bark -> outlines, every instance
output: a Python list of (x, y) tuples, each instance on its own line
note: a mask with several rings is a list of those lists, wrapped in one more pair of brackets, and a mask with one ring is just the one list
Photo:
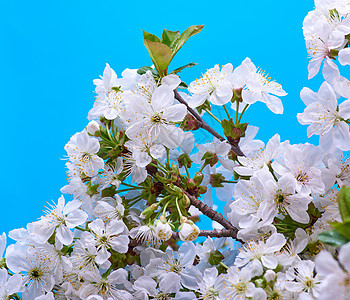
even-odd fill
[(188, 104), (180, 95), (177, 91), (176, 88), (174, 91), (175, 97), (178, 101), (186, 106), (188, 111), (196, 118), (199, 123), (199, 126), (210, 133), (221, 141), (227, 141), (231, 146), (232, 151), (238, 156), (244, 156), (244, 154), (238, 145), (239, 144), (231, 143), (228, 140), (223, 137), (218, 133), (203, 120), (196, 110), (191, 108)]

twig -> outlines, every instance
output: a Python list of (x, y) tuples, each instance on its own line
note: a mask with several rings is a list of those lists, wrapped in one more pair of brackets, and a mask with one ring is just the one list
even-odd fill
[[(244, 242), (236, 238), (237, 230), (235, 229), (214, 229), (212, 230), (201, 230), (199, 234), (199, 236), (210, 237), (218, 237), (216, 238), (225, 237), (229, 237), (234, 238), (240, 242), (242, 243)], [(132, 248), (142, 244), (142, 241), (139, 239), (130, 239), (129, 247), (131, 247)], [(172, 238), (176, 240), (180, 240), (179, 233), (180, 232), (173, 232), (172, 234)]]
[(183, 189), (181, 188), (183, 192), (190, 200), (191, 205), (195, 206), (197, 208), (205, 215), (210, 218), (210, 219), (215, 221), (222, 225), (223, 227), (229, 230), (234, 230), (235, 234), (234, 238), (236, 238), (236, 235), (238, 231), (229, 221), (225, 219), (225, 218), (222, 214), (217, 212), (201, 201), (194, 196), (190, 194)]
[[(216, 238), (225, 237), (231, 237), (236, 239), (236, 231), (233, 229), (215, 229), (211, 230), (202, 230), (200, 231), (199, 236), (212, 237), (218, 237)], [(173, 232), (172, 237), (174, 239), (179, 239), (179, 232)]]
[(188, 111), (196, 118), (199, 123), (199, 126), (210, 133), (221, 141), (227, 141), (231, 146), (233, 152), (238, 156), (245, 156), (244, 154), (238, 145), (239, 144), (235, 144), (231, 143), (224, 138), (205, 122), (197, 112), (189, 106), (187, 102), (183, 99), (177, 91), (175, 88), (174, 93), (175, 97), (178, 101), (186, 106)]

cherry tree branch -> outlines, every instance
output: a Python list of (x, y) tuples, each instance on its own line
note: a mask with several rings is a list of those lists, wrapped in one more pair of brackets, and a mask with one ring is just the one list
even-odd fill
[[(201, 230), (199, 234), (199, 236), (210, 237), (218, 237), (216, 238), (225, 237), (231, 237), (237, 239), (236, 236), (236, 231), (233, 229), (214, 229), (212, 230)], [(174, 239), (179, 239), (179, 232), (173, 232), (172, 237)], [(243, 241), (237, 240), (241, 242)]]
[(217, 212), (204, 203), (203, 202), (187, 192), (182, 188), (181, 188), (183, 192), (190, 200), (191, 205), (192, 205), (198, 209), (205, 215), (210, 218), (210, 219), (215, 221), (222, 225), (225, 229), (234, 231), (234, 236), (232, 237), (236, 238), (237, 233), (239, 229), (236, 228), (227, 220), (225, 218), (222, 214)]
[(196, 111), (195, 109), (191, 108), (188, 104), (175, 89), (174, 92), (175, 97), (178, 101), (186, 106), (188, 111), (196, 118), (199, 123), (199, 126), (210, 133), (221, 141), (227, 141), (231, 146), (233, 152), (238, 156), (244, 156), (244, 154), (238, 145), (239, 144), (234, 144), (229, 142), (206, 123)]
[[(229, 237), (234, 238), (240, 242), (242, 243), (244, 242), (236, 238), (236, 233), (237, 235), (236, 229), (214, 229), (212, 230), (200, 230), (199, 236), (208, 237), (215, 237), (219, 238), (224, 237)], [(130, 239), (129, 246), (130, 247), (132, 248), (142, 244), (142, 241), (138, 239)], [(172, 238), (176, 240), (180, 240), (179, 233), (180, 232), (173, 232), (172, 234)]]

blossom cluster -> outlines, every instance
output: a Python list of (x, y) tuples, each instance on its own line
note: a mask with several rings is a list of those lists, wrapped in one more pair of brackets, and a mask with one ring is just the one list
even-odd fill
[[(182, 300), (267, 299), (350, 299), (350, 187), (350, 160), (343, 151), (350, 151), (350, 81), (341, 75), (336, 59), (346, 68), (350, 63), (350, 3), (346, 0), (315, 0), (315, 9), (306, 16), (303, 28), (310, 61), (308, 70), (310, 79), (317, 74), (322, 64), (324, 81), (317, 93), (305, 87), (301, 92), (301, 98), (307, 108), (296, 116), (301, 124), (308, 125), (307, 136), (320, 135), (319, 145), (289, 143), (276, 134), (266, 143), (256, 139), (258, 128), (242, 122), (245, 111), (257, 101), (263, 102), (275, 114), (283, 113), (282, 97), (287, 94), (278, 83), (270, 78), (247, 57), (236, 69), (229, 63), (221, 67), (217, 64), (187, 86), (178, 74), (193, 63), (168, 72), (168, 64), (188, 38), (200, 31), (203, 26), (192, 26), (182, 33), (164, 30), (161, 39), (144, 31), (144, 42), (155, 66), (124, 70), (120, 76), (107, 64), (101, 77), (94, 80), (96, 99), (88, 115), (89, 122), (83, 130), (74, 134), (66, 144), (68, 184), (61, 188), (62, 196), (47, 207), (44, 215), (24, 228), (12, 230), (8, 235), (15, 243), (8, 245), (5, 232), (0, 238), (0, 299), (46, 300), (61, 299), (77, 300), (172, 299)], [(209, 143), (198, 142), (197, 129), (205, 132), (214, 139)], [(201, 219), (211, 219), (212, 228), (204, 231)], [(228, 118), (220, 119), (214, 114), (220, 108)], [(224, 202), (223, 214), (217, 211), (217, 200)], [(218, 123), (215, 129), (207, 124), (208, 119)]]

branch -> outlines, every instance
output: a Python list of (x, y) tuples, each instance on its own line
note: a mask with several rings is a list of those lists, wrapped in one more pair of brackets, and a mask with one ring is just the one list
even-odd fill
[(191, 205), (192, 205), (199, 209), (203, 214), (222, 225), (222, 226), (228, 230), (234, 230), (234, 236), (232, 237), (236, 238), (237, 233), (239, 229), (236, 228), (227, 220), (225, 218), (222, 214), (217, 212), (204, 203), (203, 202), (187, 192), (182, 188), (181, 188), (183, 192), (190, 200)]
[(244, 156), (244, 154), (238, 145), (239, 144), (234, 144), (229, 142), (206, 123), (196, 111), (196, 110), (191, 108), (188, 104), (180, 95), (177, 91), (176, 88), (174, 91), (175, 97), (178, 101), (186, 106), (188, 111), (196, 118), (199, 123), (199, 126), (210, 133), (221, 141), (227, 141), (231, 146), (233, 152), (238, 156)]
[[(212, 237), (218, 237), (216, 238), (225, 237), (231, 237), (236, 239), (236, 231), (233, 229), (215, 229), (211, 230), (201, 230), (199, 234), (199, 236)], [(173, 232), (172, 237), (174, 239), (178, 240), (179, 238), (179, 232)]]
[[(224, 237), (229, 237), (234, 238), (242, 243), (244, 242), (236, 238), (237, 229), (214, 229), (212, 230), (201, 230), (199, 234), (199, 236), (210, 237), (215, 237), (219, 238)], [(129, 246), (130, 247), (132, 248), (142, 244), (143, 243), (139, 240), (135, 239), (130, 239)], [(180, 240), (179, 233), (180, 232), (173, 232), (172, 234), (172, 238), (176, 240)]]

